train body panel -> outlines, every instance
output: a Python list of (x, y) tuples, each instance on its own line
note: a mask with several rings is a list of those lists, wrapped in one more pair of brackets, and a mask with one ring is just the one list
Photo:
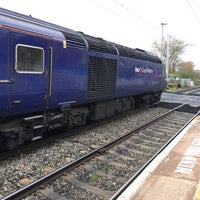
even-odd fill
[[(89, 61), (91, 57), (96, 59), (100, 69), (94, 69), (98, 71), (98, 76), (94, 77), (95, 81), (95, 85), (100, 78), (100, 83), (95, 87), (101, 87), (102, 89), (104, 86), (107, 91), (110, 85), (114, 87), (105, 95), (106, 91), (99, 91), (97, 96), (93, 95), (92, 98), (88, 94), (88, 99), (92, 99), (93, 101), (97, 101), (115, 98), (118, 98), (126, 96), (138, 95), (156, 91), (162, 91), (165, 86), (165, 77), (163, 69), (163, 65), (160, 63), (154, 63), (150, 61), (134, 59), (132, 58), (128, 58), (121, 56), (110, 55), (106, 54), (102, 55), (102, 54), (93, 52), (89, 54)], [(106, 63), (106, 60), (109, 64), (109, 68), (113, 68), (111, 69), (103, 69), (103, 65), (102, 62)], [(92, 88), (88, 88), (88, 92), (89, 90)], [(104, 70), (105, 73), (101, 72)], [(89, 73), (88, 78), (89, 80)]]
[(149, 61), (138, 60), (130, 58), (129, 59), (125, 58), (120, 58), (118, 62), (118, 72), (116, 90), (116, 94), (117, 96), (121, 96), (138, 95), (148, 93), (154, 91), (162, 91), (164, 86), (163, 69), (162, 64), (153, 63)]
[(87, 67), (88, 65), (87, 52), (81, 49), (69, 47), (65, 49), (62, 48), (62, 45), (57, 44), (52, 46), (53, 53), (52, 60), (52, 90), (51, 94), (49, 98), (49, 104), (50, 108), (55, 108), (64, 103), (70, 102), (74, 104), (80, 104), (85, 102), (86, 100), (87, 77)]

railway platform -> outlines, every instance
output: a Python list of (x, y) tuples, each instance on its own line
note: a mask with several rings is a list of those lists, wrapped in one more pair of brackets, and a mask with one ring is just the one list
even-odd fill
[(118, 198), (118, 200), (170, 200), (174, 199), (179, 200), (200, 200), (200, 116), (197, 116), (173, 141), (163, 152), (159, 154), (143, 172), (137, 178)]

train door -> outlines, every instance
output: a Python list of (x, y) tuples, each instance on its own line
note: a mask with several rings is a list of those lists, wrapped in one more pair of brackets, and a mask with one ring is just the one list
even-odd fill
[(16, 33), (12, 32), (14, 33), (10, 33), (10, 42), (11, 76), (12, 82), (11, 87), (10, 110), (11, 113), (19, 114), (35, 112), (44, 110), (46, 106), (46, 98), (48, 90), (47, 82), (48, 66), (48, 40), (39, 37), (28, 35), (21, 33)]
[(8, 95), (9, 95), (8, 90), (10, 83), (11, 83), (10, 78), (8, 64), (8, 31), (5, 29), (0, 29), (0, 66), (0, 117), (5, 117), (7, 113)]

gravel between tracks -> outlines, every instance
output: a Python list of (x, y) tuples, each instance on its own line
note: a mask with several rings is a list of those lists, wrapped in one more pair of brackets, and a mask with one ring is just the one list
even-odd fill
[(72, 160), (75, 159), (97, 147), (114, 139), (148, 122), (155, 118), (162, 113), (167, 111), (163, 108), (150, 108), (145, 111), (138, 112), (124, 118), (90, 130), (85, 132), (78, 135), (56, 141), (56, 142), (37, 149), (30, 153), (22, 154), (17, 157), (10, 159), (5, 160), (1, 162), (0, 167), (0, 198), (40, 178), (50, 172), (66, 164)]

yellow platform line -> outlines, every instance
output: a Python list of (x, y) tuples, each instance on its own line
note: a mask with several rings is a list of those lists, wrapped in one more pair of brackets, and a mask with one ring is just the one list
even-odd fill
[(199, 114), (196, 118), (195, 116), (195, 120), (198, 120), (196, 121), (200, 120), (200, 116)]
[(200, 185), (199, 183), (196, 191), (194, 200), (200, 200)]

